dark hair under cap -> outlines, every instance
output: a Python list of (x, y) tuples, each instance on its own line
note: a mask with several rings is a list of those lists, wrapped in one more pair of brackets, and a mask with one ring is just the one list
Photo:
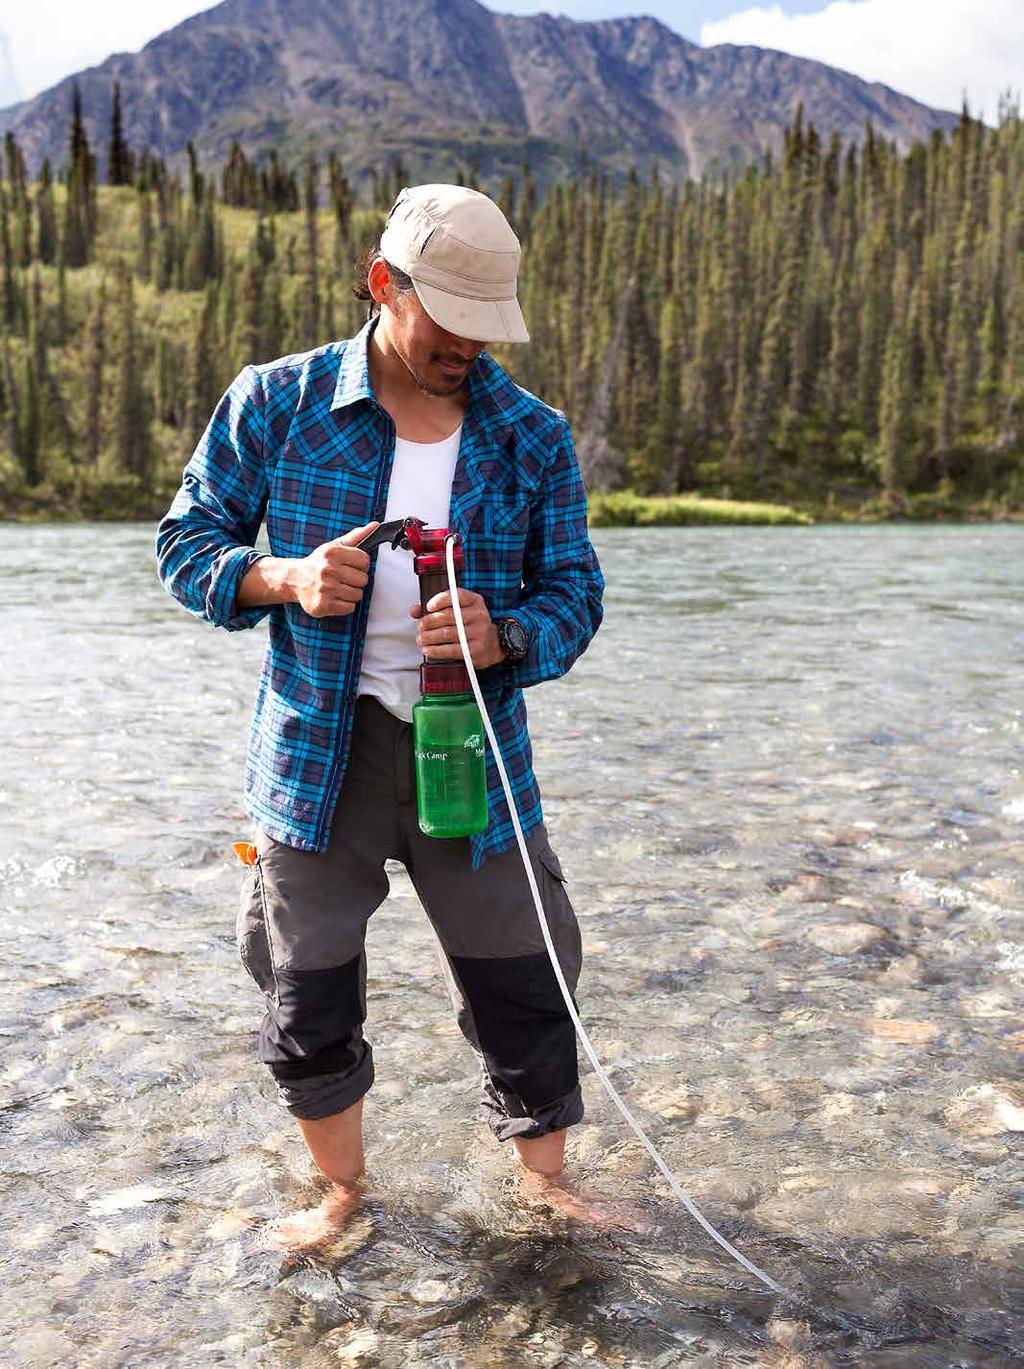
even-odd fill
[[(367, 317), (371, 318), (380, 306), (373, 299), (369, 286), (369, 273), (373, 263), (380, 254), (379, 243), (365, 248), (357, 263), (355, 278), (352, 287), (352, 292), (355, 298), (369, 303)], [(399, 292), (404, 293), (414, 289), (413, 280), (404, 272), (387, 261), (388, 269), (392, 280)]]

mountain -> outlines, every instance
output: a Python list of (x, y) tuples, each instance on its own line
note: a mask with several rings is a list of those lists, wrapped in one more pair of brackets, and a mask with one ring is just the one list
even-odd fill
[(152, 39), (138, 54), (117, 54), (0, 113), (0, 133), (14, 132), (34, 172), (47, 155), (56, 167), (65, 161), (72, 83), (80, 86), (86, 127), (93, 147), (105, 155), (113, 82), (120, 82), (126, 138), (138, 150), (146, 146), (174, 161), (192, 138), (204, 163), (221, 161), (235, 138), (251, 153), (272, 143), (288, 156), (337, 149), (351, 172), (360, 173), (400, 153), (412, 177), (447, 175), (474, 156), (485, 178), (516, 168), (525, 156), (541, 180), (562, 173), (577, 161), (583, 143), (590, 158), (614, 170), (656, 162), (673, 176), (685, 176), (747, 163), (769, 145), (776, 149), (799, 101), (820, 133), (859, 139), (869, 118), (879, 134), (903, 146), (954, 125), (957, 117), (815, 61), (767, 50), (729, 45), (701, 48), (648, 16), (585, 22), (547, 15), (498, 15), (474, 0), (302, 0), (226, 0)]

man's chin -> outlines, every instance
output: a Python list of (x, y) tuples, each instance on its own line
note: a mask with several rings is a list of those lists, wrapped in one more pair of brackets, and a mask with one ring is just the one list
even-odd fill
[(458, 393), (462, 388), (465, 382), (465, 376), (457, 380), (446, 382), (438, 382), (429, 380), (420, 375), (415, 375), (416, 383), (421, 392), (434, 397), (450, 397)]

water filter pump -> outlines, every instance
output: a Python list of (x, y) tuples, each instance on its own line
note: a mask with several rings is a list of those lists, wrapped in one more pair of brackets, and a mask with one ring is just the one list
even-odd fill
[[(424, 659), (420, 669), (421, 699), (413, 706), (413, 737), (416, 773), (417, 811), (420, 829), (427, 835), (438, 837), (462, 837), (484, 831), (488, 823), (484, 730), (465, 664), (461, 661), (434, 662)], [(445, 551), (446, 542), (451, 536), (458, 584), (464, 561), (461, 540), (446, 528), (429, 528), (415, 516), (383, 523), (357, 545), (369, 552), (384, 544), (413, 551), (423, 614), (431, 598), (449, 588)]]

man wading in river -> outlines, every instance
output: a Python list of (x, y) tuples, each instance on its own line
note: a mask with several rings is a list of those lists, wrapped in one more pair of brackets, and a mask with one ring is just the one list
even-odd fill
[[(473, 660), (514, 787), (538, 884), (566, 980), (575, 988), (580, 970), (580, 932), (542, 821), (521, 689), (566, 673), (600, 626), (603, 579), (587, 533), (585, 495), (566, 418), (520, 387), (482, 350), (484, 341), (527, 342), (528, 335), (516, 296), (520, 244), (498, 207), (483, 194), (460, 187), (428, 184), (401, 193), (355, 288), (372, 315), (355, 338), (243, 370), (220, 401), (157, 535), (159, 574), (168, 591), (196, 616), (233, 631), (269, 619), (269, 639), (246, 765), (246, 807), (258, 831), (238, 922), (239, 954), (266, 999), (258, 1047), (331, 1190), (319, 1208), (278, 1226), (282, 1240), (304, 1243), (335, 1227), (355, 1203), (363, 1167), (362, 1100), (374, 1081), (371, 1048), (365, 1037), (365, 923), (389, 891), (385, 860), (403, 862), (441, 943), (459, 1024), (483, 1064), (483, 1107), (494, 1136), (516, 1146), (527, 1192), (582, 1216), (587, 1207), (561, 1183), (566, 1128), (582, 1118), (574, 1032), (546, 953), (493, 756), (487, 756), (489, 826), (478, 837), (428, 838), (417, 827), (410, 721), (421, 659), (461, 660), (449, 594), (436, 595), (421, 616), (411, 553), (385, 547), (369, 556), (354, 545), (380, 522), (408, 515), (459, 531), (466, 546), (461, 604)], [(265, 517), (271, 553), (253, 548)]]

